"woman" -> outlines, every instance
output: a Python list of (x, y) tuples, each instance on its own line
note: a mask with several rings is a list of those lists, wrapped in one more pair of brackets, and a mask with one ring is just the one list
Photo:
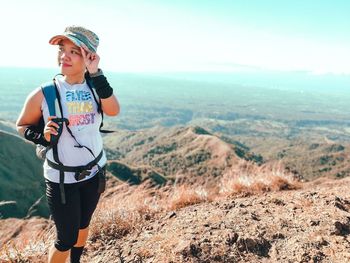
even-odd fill
[[(34, 90), (27, 98), (16, 124), (19, 132), (27, 139), (37, 144), (49, 145), (43, 167), (46, 184), (46, 194), (50, 211), (56, 227), (56, 240), (49, 252), (48, 262), (53, 263), (65, 262), (70, 253), (70, 262), (80, 262), (80, 258), (87, 239), (90, 221), (104, 186), (104, 167), (106, 163), (106, 158), (103, 148), (102, 138), (99, 131), (102, 120), (102, 112), (110, 116), (115, 116), (119, 113), (120, 107), (112, 89), (98, 66), (100, 58), (96, 52), (99, 42), (98, 36), (86, 28), (75, 26), (71, 26), (66, 28), (62, 35), (57, 35), (50, 39), (50, 44), (59, 46), (58, 61), (62, 76), (54, 79), (55, 88), (58, 92), (58, 100), (61, 105), (60, 112), (61, 118), (50, 116), (49, 103), (42, 87)], [(44, 128), (40, 127), (40, 122), (43, 118)]]

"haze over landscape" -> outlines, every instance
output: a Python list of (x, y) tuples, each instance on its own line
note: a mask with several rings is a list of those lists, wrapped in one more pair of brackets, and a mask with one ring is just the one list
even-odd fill
[[(99, 33), (101, 65), (121, 105), (121, 113), (115, 118), (105, 117), (105, 127), (116, 132), (103, 136), (105, 150), (109, 161), (107, 166), (108, 186), (92, 222), (92, 230), (83, 260), (92, 262), (350, 262), (350, 223), (349, 219), (350, 205), (349, 181), (350, 169), (350, 42), (347, 14), (350, 6), (347, 1), (280, 2), (265, 0), (250, 4), (244, 1), (107, 1), (60, 1), (59, 5), (53, 1), (27, 1), (18, 0), (5, 3), (0, 23), (14, 25), (3, 30), (11, 41), (1, 41), (3, 56), (0, 62), (0, 262), (46, 262), (48, 248), (53, 239), (53, 225), (46, 202), (42, 163), (35, 155), (35, 146), (18, 136), (14, 125), (28, 93), (51, 79), (60, 71), (55, 65), (56, 48), (47, 44), (51, 35), (61, 33), (68, 24), (81, 24)], [(14, 21), (14, 14), (29, 22), (24, 25)], [(25, 11), (34, 5), (35, 9), (30, 15)], [(97, 14), (93, 21), (85, 14)]]

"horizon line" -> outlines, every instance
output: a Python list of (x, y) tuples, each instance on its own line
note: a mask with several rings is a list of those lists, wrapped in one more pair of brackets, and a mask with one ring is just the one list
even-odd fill
[[(211, 69), (213, 70), (208, 69), (204, 70), (203, 69), (183, 70), (134, 70), (133, 71), (129, 70), (113, 70), (103, 69), (103, 71), (113, 73), (117, 73), (140, 74), (173, 74), (179, 73), (183, 74), (188, 73), (219, 73), (217, 74), (224, 73), (228, 74), (231, 73), (242, 73), (257, 72), (290, 73), (296, 73), (307, 74), (317, 76), (331, 75), (334, 76), (350, 76), (350, 72), (321, 72), (309, 70), (297, 70), (275, 69), (270, 69), (244, 65), (242, 70), (237, 69), (233, 70), (219, 70)], [(56, 70), (59, 68), (51, 67), (39, 67), (33, 66), (35, 67), (17, 66), (6, 66), (0, 65), (0, 69), (27, 69), (50, 70)]]

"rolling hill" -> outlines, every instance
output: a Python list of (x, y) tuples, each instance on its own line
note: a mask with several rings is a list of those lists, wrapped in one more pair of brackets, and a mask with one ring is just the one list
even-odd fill
[(157, 172), (164, 175), (168, 179), (180, 178), (184, 180), (193, 182), (197, 180), (201, 177), (210, 178), (214, 178), (223, 174), (225, 170), (243, 160), (262, 163), (262, 157), (251, 152), (243, 145), (232, 140), (219, 138), (199, 126), (181, 127), (165, 128), (160, 126), (135, 132), (125, 131), (120, 131), (116, 134), (109, 135), (104, 138), (105, 146), (109, 159), (119, 160), (128, 165), (139, 166), (150, 166)]
[(35, 147), (18, 136), (4, 131), (0, 131), (0, 188), (0, 215), (2, 218), (13, 217), (24, 217), (28, 215), (35, 215), (48, 216), (48, 210), (44, 201), (39, 202), (39, 204), (34, 207), (31, 206), (38, 201), (44, 195), (45, 184), (42, 172), (42, 162), (35, 156)]

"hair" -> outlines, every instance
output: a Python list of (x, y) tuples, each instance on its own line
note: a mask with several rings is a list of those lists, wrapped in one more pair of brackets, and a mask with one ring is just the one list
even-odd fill
[[(59, 51), (57, 54), (57, 62), (58, 66), (61, 66), (60, 58)], [(61, 45), (62, 41), (61, 39), (58, 43), (59, 47)]]
[(60, 57), (59, 53), (57, 56), (57, 62), (58, 66), (61, 66)]

